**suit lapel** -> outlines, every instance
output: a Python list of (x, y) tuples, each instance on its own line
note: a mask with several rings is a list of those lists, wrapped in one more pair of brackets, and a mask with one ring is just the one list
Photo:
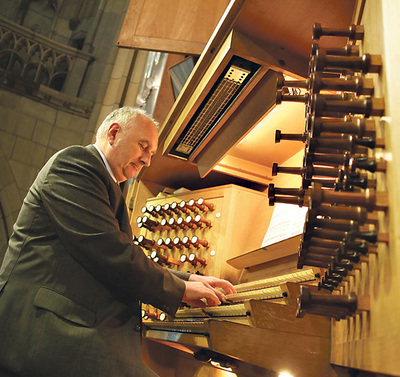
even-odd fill
[(86, 148), (97, 157), (102, 166), (107, 172), (107, 176), (109, 179), (109, 199), (114, 211), (115, 216), (119, 223), (120, 230), (125, 233), (132, 239), (132, 233), (130, 225), (129, 218), (124, 195), (123, 194), (123, 187), (121, 187), (113, 180), (106, 167), (103, 160), (100, 155), (96, 148), (92, 145), (88, 145)]

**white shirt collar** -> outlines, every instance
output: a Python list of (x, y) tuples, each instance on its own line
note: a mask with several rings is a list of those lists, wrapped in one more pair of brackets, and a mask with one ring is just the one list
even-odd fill
[(99, 148), (97, 145), (93, 144), (94, 147), (96, 148), (100, 155), (102, 159), (105, 164), (107, 169), (113, 180), (117, 183), (118, 183), (114, 175), (110, 166), (103, 153)]

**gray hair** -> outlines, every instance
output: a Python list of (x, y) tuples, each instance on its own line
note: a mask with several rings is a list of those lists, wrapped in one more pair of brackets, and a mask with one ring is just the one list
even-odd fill
[(96, 141), (101, 140), (105, 137), (108, 129), (110, 125), (114, 123), (118, 123), (121, 127), (122, 131), (126, 131), (130, 124), (133, 124), (130, 122), (138, 116), (141, 115), (153, 121), (156, 126), (158, 126), (157, 122), (146, 114), (144, 110), (137, 108), (126, 106), (117, 109), (111, 112), (104, 120), (100, 125), (97, 131), (96, 136)]

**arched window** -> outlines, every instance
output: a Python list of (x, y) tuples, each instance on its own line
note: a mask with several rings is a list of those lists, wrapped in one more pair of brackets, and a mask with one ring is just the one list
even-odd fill
[(59, 91), (61, 91), (65, 80), (67, 75), (66, 73), (58, 73), (54, 75), (53, 76), (50, 81), (49, 86), (52, 89)]

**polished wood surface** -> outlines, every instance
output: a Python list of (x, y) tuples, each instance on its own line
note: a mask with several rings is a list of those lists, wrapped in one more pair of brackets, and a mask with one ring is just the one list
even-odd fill
[(294, 376), (305, 377), (336, 376), (338, 375), (329, 363), (329, 356), (330, 340), (326, 337), (315, 337), (307, 335), (257, 328), (235, 323), (225, 321), (207, 320), (208, 331), (210, 335), (210, 348), (215, 351), (240, 359), (259, 366), (279, 372), (287, 372)]
[(228, 263), (236, 268), (240, 269), (247, 268), (261, 264), (269, 262), (276, 259), (282, 258), (289, 255), (297, 254), (298, 244), (299, 246), (301, 235), (295, 236), (272, 245), (263, 247), (240, 255), (236, 257), (230, 259), (226, 262)]

